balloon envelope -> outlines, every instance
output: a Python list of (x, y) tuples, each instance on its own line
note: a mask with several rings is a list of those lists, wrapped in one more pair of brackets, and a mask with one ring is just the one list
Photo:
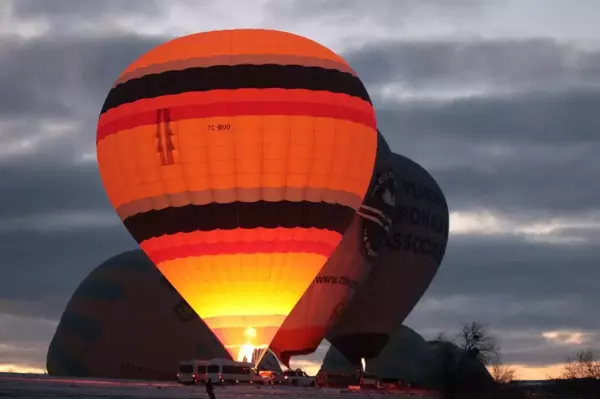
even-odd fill
[(210, 330), (166, 280), (142, 251), (136, 250), (120, 254), (109, 259), (96, 268), (80, 283), (66, 306), (49, 347), (47, 357), (47, 368), (50, 375), (114, 378), (144, 378), (173, 380), (180, 361), (191, 358), (208, 359), (219, 357), (228, 357), (228, 353)]
[(392, 153), (384, 137), (379, 132), (376, 162), (368, 192), (350, 227), (346, 232), (341, 242), (280, 328), (273, 340), (270, 347), (285, 365), (289, 367), (290, 356), (310, 354), (314, 352), (334, 323), (356, 290), (368, 275), (372, 264), (376, 260), (382, 246), (386, 243), (395, 208), (395, 196), (397, 187), (392, 166)]
[(128, 230), (164, 275), (238, 360), (251, 357), (253, 347), (265, 350), (282, 323), (341, 240), (367, 190), (374, 165), (377, 142), (375, 115), (367, 92), (359, 78), (342, 58), (314, 41), (289, 33), (256, 29), (213, 31), (182, 37), (160, 45), (137, 59), (123, 72), (107, 96), (98, 122), (97, 155), (101, 176), (109, 198)]
[(388, 340), (391, 332), (407, 317), (424, 293), (435, 275), (444, 255), (448, 238), (448, 226), (449, 214), (445, 197), (433, 177), (422, 167), (415, 162), (401, 155), (394, 154), (394, 170), (398, 184), (395, 218), (390, 239), (368, 278), (358, 291), (327, 338), (330, 342), (352, 362), (360, 362), (361, 358), (371, 358), (377, 356)]
[[(427, 341), (413, 330), (406, 326), (401, 325), (393, 330), (387, 343), (379, 355), (368, 362), (366, 372), (385, 379), (400, 379), (422, 387), (434, 385), (435, 369), (435, 359)], [(354, 374), (357, 370), (356, 365), (351, 362), (332, 345), (326, 353), (320, 371), (334, 373)]]

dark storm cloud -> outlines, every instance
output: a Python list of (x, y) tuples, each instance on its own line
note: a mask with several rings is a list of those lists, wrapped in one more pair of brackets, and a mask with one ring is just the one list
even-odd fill
[(3, 275), (0, 281), (0, 312), (14, 312), (19, 308), (19, 314), (25, 315), (29, 313), (54, 319), (60, 315), (62, 308), (40, 308), (33, 306), (29, 309), (14, 301), (43, 301), (50, 298), (65, 304), (77, 286), (90, 271), (109, 257), (138, 246), (123, 227), (118, 225), (113, 227), (95, 228), (81, 228), (62, 231), (41, 232), (37, 231), (12, 231), (0, 233), (0, 253), (2, 253), (2, 263)]
[(507, 362), (537, 364), (561, 362), (578, 350), (578, 347), (550, 342), (542, 336), (543, 332), (566, 330), (582, 331), (593, 334), (600, 331), (600, 322), (594, 317), (600, 297), (596, 282), (600, 279), (600, 270), (597, 266), (600, 259), (595, 245), (571, 244), (528, 243), (518, 236), (491, 237), (455, 236), (450, 239), (447, 253), (438, 273), (424, 297), (405, 323), (431, 338), (440, 330), (452, 334), (460, 328), (461, 323), (477, 321), (488, 325), (500, 339)]
[(69, 295), (63, 292), (59, 295), (51, 296), (46, 292), (42, 293), (43, 298), (39, 299), (12, 299), (0, 298), (0, 319), (3, 317), (16, 317), (28, 320), (38, 323), (46, 323), (53, 324), (57, 322), (69, 299)]
[(356, 71), (369, 88), (375, 90), (392, 82), (402, 85), (405, 90), (419, 90), (426, 89), (437, 90), (478, 88), (482, 89), (491, 88), (504, 91), (511, 90), (541, 90), (576, 86), (585, 87), (589, 84), (600, 85), (600, 53), (596, 51), (586, 50), (549, 39), (516, 40), (431, 41), (388, 41), (368, 43), (344, 53), (344, 57)]
[[(43, 328), (46, 334), (49, 330), (53, 333), (56, 326), (56, 322), (38, 318), (27, 319), (14, 315), (0, 314), (0, 318), (3, 326), (10, 324), (13, 328), (13, 333), (17, 332), (16, 337), (12, 339), (12, 344), (19, 345), (27, 343), (33, 343), (39, 335), (35, 330), (31, 328), (31, 324), (36, 324), (38, 328)], [(8, 338), (6, 329), (2, 329), (0, 332), (0, 345)]]
[[(160, 42), (161, 38), (145, 38), (134, 36), (71, 38), (67, 40), (55, 40), (51, 37), (29, 40), (4, 37), (0, 39), (0, 59), (4, 70), (0, 77), (0, 133), (10, 142), (36, 134), (47, 134), (48, 120), (73, 123), (68, 136), (54, 139), (37, 152), (21, 157), (5, 158), (0, 163), (0, 180), (4, 189), (0, 204), (0, 248), (3, 277), (0, 281), (0, 312), (58, 319), (66, 302), (79, 282), (96, 266), (107, 258), (136, 245), (115, 216), (103, 190), (95, 163), (74, 163), (83, 148), (93, 148), (96, 119), (105, 96), (121, 70), (137, 57)], [(116, 222), (101, 220), (97, 224), (69, 226), (69, 221), (58, 222), (58, 231), (42, 228), (48, 218), (67, 217), (74, 212), (93, 218), (102, 216), (103, 212)], [(1, 123), (8, 120), (19, 123)]]
[[(454, 306), (440, 306), (434, 310), (430, 310), (426, 300), (419, 304), (411, 316), (407, 319), (405, 324), (413, 328), (427, 339), (433, 339), (442, 331), (448, 338), (455, 338), (462, 325), (474, 321), (484, 324), (499, 343), (502, 360), (506, 363), (540, 366), (550, 364), (561, 363), (581, 349), (588, 347), (599, 349), (598, 341), (600, 337), (598, 324), (593, 321), (596, 306), (591, 304), (582, 309), (575, 306), (580, 305), (576, 302), (542, 301), (544, 300), (523, 301), (514, 296), (481, 296), (466, 294), (466, 297)], [(561, 332), (561, 340), (552, 340), (546, 335), (551, 332)], [(576, 333), (582, 333), (580, 344), (568, 341), (569, 337), (577, 338)], [(437, 300), (442, 303), (452, 302), (453, 298), (439, 296)], [(519, 306), (523, 309), (520, 313), (515, 310)], [(428, 296), (430, 300), (436, 297)]]
[(13, 218), (18, 218), (32, 214), (40, 214), (71, 211), (89, 211), (111, 209), (106, 194), (102, 185), (96, 164), (91, 162), (86, 164), (74, 164), (50, 157), (42, 157), (38, 159), (27, 157), (12, 162), (0, 163), (0, 179), (3, 183), (3, 194), (0, 198), (0, 222)]
[(596, 141), (600, 120), (595, 112), (600, 98), (600, 86), (599, 89), (578, 89), (559, 91), (546, 91), (519, 93), (508, 95), (496, 95), (462, 98), (451, 101), (409, 102), (381, 101), (381, 106), (377, 108), (378, 121), (385, 127), (389, 127), (390, 135), (401, 134), (411, 135), (414, 130), (426, 135), (423, 139), (434, 138), (450, 139), (463, 142), (467, 145), (478, 144), (502, 144), (506, 145), (553, 144), (561, 146), (565, 144), (588, 144)]
[[(589, 348), (589, 345), (584, 344), (580, 345), (574, 344), (558, 344), (549, 342), (542, 337), (536, 336), (526, 339), (521, 337), (514, 340), (516, 348), (506, 352), (503, 356), (503, 362), (511, 364), (523, 364), (535, 367), (542, 367), (551, 364), (562, 363), (575, 356), (579, 351)], [(598, 351), (598, 346), (592, 346), (591, 348), (596, 354)], [(554, 378), (560, 377), (557, 375), (549, 375), (549, 377)]]
[[(528, 162), (515, 156), (499, 162), (492, 160), (484, 166), (473, 165), (435, 169), (431, 171), (446, 193), (450, 208), (456, 211), (475, 208), (510, 213), (518, 219), (576, 217), (585, 217), (585, 214), (598, 211), (600, 203), (600, 188), (596, 177), (600, 171), (600, 163), (597, 156), (600, 146), (596, 145), (581, 151), (583, 158), (577, 159), (567, 156), (560, 158), (562, 152), (558, 147), (554, 151), (548, 150), (545, 158), (532, 159)], [(525, 151), (517, 151), (520, 156), (527, 156)]]
[(296, 23), (310, 18), (311, 22), (324, 20), (355, 23), (370, 19), (379, 26), (383, 23), (396, 25), (401, 24), (410, 17), (417, 17), (426, 15), (430, 17), (444, 17), (451, 16), (460, 18), (462, 16), (480, 12), (481, 8), (491, 2), (478, 0), (461, 0), (450, 3), (440, 0), (381, 0), (374, 4), (358, 0), (275, 0), (268, 3), (264, 10), (273, 18), (287, 18)]
[(600, 202), (600, 184), (595, 177), (600, 173), (600, 142), (596, 137), (600, 127), (597, 107), (600, 102), (600, 91), (575, 90), (556, 93), (541, 93), (494, 97), (472, 98), (440, 103), (398, 104), (394, 107), (389, 103), (378, 109), (378, 124), (393, 149), (419, 162), (431, 172), (445, 192), (452, 211), (476, 207), (510, 212), (550, 214), (556, 217), (570, 213), (582, 213), (597, 209)]
[(2, 69), (0, 76), (0, 117), (23, 118), (41, 118), (48, 116), (95, 119), (110, 88), (122, 70), (139, 56), (161, 42), (161, 38), (153, 38), (125, 36), (54, 39), (50, 36), (42, 39), (28, 40), (12, 37), (0, 37), (0, 62)]
[[(538, 217), (553, 214), (584, 213), (598, 208), (600, 201), (600, 185), (595, 177), (600, 171), (600, 142), (597, 138), (600, 125), (597, 109), (600, 102), (600, 53), (545, 39), (526, 40), (424, 41), (392, 41), (371, 43), (343, 54), (365, 82), (375, 101), (379, 126), (393, 149), (419, 162), (431, 172), (446, 193), (452, 210), (482, 208), (524, 214), (538, 213)], [(389, 86), (401, 97), (406, 90), (410, 95), (441, 94), (445, 91), (480, 90), (479, 95), (448, 100), (437, 98), (409, 101), (383, 96), (382, 90)]]
[[(447, 193), (452, 210), (474, 206), (505, 210), (527, 210), (535, 200), (538, 212), (575, 210), (585, 211), (596, 206), (600, 196), (594, 177), (600, 170), (599, 146), (596, 139), (600, 124), (596, 109), (600, 99), (600, 91), (571, 90), (551, 94), (539, 92), (507, 96), (464, 99), (442, 104), (382, 102), (377, 110), (380, 126), (394, 149), (420, 162), (431, 171)], [(10, 117), (66, 116), (84, 118), (89, 121), (77, 136), (92, 148), (97, 113), (111, 84), (122, 69), (136, 57), (163, 40), (126, 36), (98, 39), (72, 39), (68, 41), (43, 40), (11, 42), (6, 39), (0, 51), (5, 70), (0, 79), (0, 110)], [(482, 51), (484, 61), (475, 75), (480, 77), (493, 60), (510, 59), (511, 49), (524, 56), (528, 51), (535, 54), (536, 44), (541, 48), (540, 53), (562, 54), (560, 46), (543, 41), (533, 41), (522, 45), (517, 42), (469, 46), (472, 55)], [(405, 58), (414, 62), (408, 71), (430, 71), (435, 66), (437, 73), (424, 73), (417, 81), (434, 80), (453, 75), (443, 71), (462, 70), (454, 64), (465, 57), (432, 57), (438, 53), (453, 53), (453, 50), (430, 51), (429, 47), (438, 48), (443, 44), (418, 43), (410, 45), (413, 53), (421, 46), (426, 56)], [(384, 52), (385, 47), (379, 47), (381, 58), (393, 56), (395, 52)], [(350, 58), (368, 60), (371, 56), (350, 53)], [(494, 146), (501, 146), (506, 150), (498, 154), (489, 153)], [(64, 204), (72, 205), (75, 197), (70, 191)], [(22, 204), (36, 206), (32, 196)], [(561, 80), (551, 73), (548, 82)], [(82, 176), (84, 172), (74, 171), (73, 175)], [(54, 173), (45, 170), (34, 174)], [(444, 48), (453, 48), (452, 44), (446, 43)], [(536, 65), (530, 59), (525, 65)], [(537, 74), (525, 71), (527, 77)], [(369, 55), (376, 50), (366, 48)], [(561, 69), (554, 67), (542, 67), (551, 70)], [(417, 75), (408, 74), (409, 81)]]
[[(500, 349), (502, 362), (512, 364), (523, 364), (529, 366), (538, 367), (565, 362), (568, 358), (573, 356), (582, 349), (589, 347), (595, 350), (600, 349), (597, 343), (600, 336), (594, 331), (580, 331), (584, 334), (579, 337), (573, 334), (577, 331), (569, 330), (557, 331), (561, 337), (558, 341), (543, 335), (553, 331), (540, 328), (530, 328), (534, 325), (533, 321), (528, 327), (517, 329), (494, 329), (492, 325), (488, 325), (490, 333), (496, 337)], [(448, 338), (456, 338), (456, 334), (460, 329), (460, 325), (454, 324), (444, 332)], [(427, 338), (433, 338), (441, 331), (433, 329)], [(569, 338), (579, 338), (581, 342), (573, 341), (569, 342)]]
[(67, 18), (76, 19), (86, 19), (86, 20), (105, 17), (111, 15), (120, 15), (127, 14), (132, 15), (151, 16), (159, 13), (163, 8), (165, 3), (158, 0), (129, 0), (125, 1), (115, 0), (89, 1), (73, 0), (54, 0), (50, 1), (28, 0), (19, 0), (14, 2), (13, 15), (18, 18), (24, 19), (40, 17), (43, 18), (50, 18), (57, 22)]
[[(120, 225), (110, 229), (105, 221), (99, 224), (102, 228), (60, 226), (62, 231), (50, 232), (36, 228), (37, 222), (43, 223), (45, 218), (75, 212), (100, 215), (105, 211), (110, 215), (111, 208), (101, 184), (95, 163), (77, 163), (73, 161), (86, 145), (92, 147), (95, 139), (95, 120), (107, 92), (120, 71), (135, 58), (162, 40), (132, 36), (96, 38), (72, 38), (68, 40), (54, 40), (50, 38), (14, 41), (4, 38), (0, 47), (0, 56), (3, 62), (3, 72), (0, 76), (0, 118), (18, 119), (22, 122), (10, 131), (5, 130), (1, 133), (14, 140), (33, 132), (44, 134), (47, 118), (62, 118), (66, 121), (76, 121), (75, 127), (82, 130), (72, 132), (70, 137), (54, 140), (37, 153), (19, 158), (12, 157), (0, 163), (0, 180), (3, 184), (3, 194), (0, 200), (0, 242), (3, 268), (8, 271), (0, 282), (0, 307), (8, 310), (20, 301), (38, 301), (51, 297), (63, 302), (90, 270), (108, 257), (134, 246), (134, 242)], [(44, 307), (43, 312), (57, 318), (62, 309)], [(38, 307), (32, 303), (29, 311), (37, 313)]]
[(600, 293), (594, 283), (600, 279), (599, 257), (595, 246), (581, 243), (557, 244), (538, 242), (528, 242), (517, 236), (501, 236), (477, 237), (465, 235), (457, 235), (450, 238), (446, 255), (436, 278), (427, 293), (436, 296), (459, 296), (465, 293), (476, 295), (503, 295), (509, 292), (518, 295), (519, 300), (559, 300), (580, 301), (583, 305), (587, 300), (594, 305), (600, 302)]
[[(443, 331), (452, 332), (458, 330), (463, 323), (474, 321), (487, 324), (494, 329), (510, 331), (520, 331), (534, 328), (540, 332), (571, 329), (576, 330), (599, 330), (599, 324), (592, 316), (596, 307), (597, 295), (587, 301), (582, 301), (575, 298), (561, 298), (560, 293), (556, 299), (541, 295), (536, 298), (526, 299), (529, 293), (522, 294), (524, 290), (498, 294), (479, 294), (466, 291), (457, 296), (437, 295), (429, 292), (417, 306), (405, 323), (417, 330), (435, 328), (436, 332)], [(552, 285), (546, 287), (547, 290), (552, 291)], [(505, 287), (505, 292), (510, 287)], [(556, 277), (558, 273), (552, 273)]]

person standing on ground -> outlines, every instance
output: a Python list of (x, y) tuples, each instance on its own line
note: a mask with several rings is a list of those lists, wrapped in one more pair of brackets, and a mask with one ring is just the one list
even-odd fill
[(205, 384), (206, 390), (206, 391), (210, 399), (216, 399), (213, 390), (214, 388), (212, 382), (210, 377)]

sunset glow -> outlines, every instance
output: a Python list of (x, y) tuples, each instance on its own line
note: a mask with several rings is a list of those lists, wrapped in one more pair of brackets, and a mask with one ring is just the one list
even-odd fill
[(0, 372), (5, 373), (15, 373), (38, 374), (45, 374), (45, 369), (40, 368), (31, 366), (14, 364), (0, 364)]
[(516, 380), (545, 380), (549, 379), (558, 378), (563, 371), (565, 366), (565, 363), (557, 363), (559, 364), (554, 364), (535, 366), (531, 366), (519, 364), (510, 365), (508, 366), (514, 368), (516, 372), (515, 376)]

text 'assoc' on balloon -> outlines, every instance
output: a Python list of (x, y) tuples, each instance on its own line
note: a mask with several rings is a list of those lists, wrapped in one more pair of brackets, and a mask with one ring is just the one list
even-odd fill
[(445, 245), (437, 241), (417, 235), (396, 233), (390, 236), (386, 246), (390, 249), (398, 251), (412, 252), (413, 253), (429, 257), (440, 263), (445, 251)]

